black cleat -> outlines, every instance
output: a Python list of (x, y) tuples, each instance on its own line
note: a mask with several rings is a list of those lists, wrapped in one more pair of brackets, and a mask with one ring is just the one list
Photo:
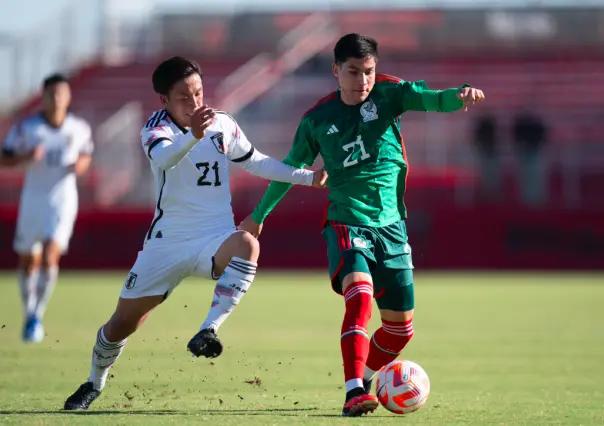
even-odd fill
[(64, 406), (64, 410), (87, 410), (92, 402), (97, 399), (101, 392), (93, 388), (92, 382), (86, 382), (79, 387), (77, 391), (68, 398), (65, 402)]
[(187, 348), (194, 356), (199, 357), (203, 355), (207, 358), (216, 358), (223, 352), (223, 346), (221, 342), (217, 337), (213, 329), (203, 329), (196, 334), (188, 343)]
[(363, 379), (363, 385), (365, 392), (365, 393), (370, 394), (371, 392), (372, 385), (373, 381), (373, 377), (372, 379), (368, 380)]

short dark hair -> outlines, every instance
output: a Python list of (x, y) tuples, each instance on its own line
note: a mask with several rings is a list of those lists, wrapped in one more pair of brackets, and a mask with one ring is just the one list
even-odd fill
[(70, 84), (68, 79), (64, 74), (56, 73), (44, 78), (42, 86), (43, 90), (45, 90), (54, 85), (58, 83), (66, 83)]
[(196, 74), (203, 78), (203, 74), (198, 63), (178, 56), (175, 56), (159, 64), (152, 75), (153, 90), (157, 93), (163, 95), (168, 95), (174, 84), (181, 80), (185, 79), (190, 76)]
[(334, 57), (335, 63), (339, 65), (351, 58), (364, 58), (372, 56), (377, 60), (378, 58), (378, 44), (376, 40), (371, 37), (360, 35), (355, 33), (351, 33), (344, 36), (339, 39), (334, 48)]

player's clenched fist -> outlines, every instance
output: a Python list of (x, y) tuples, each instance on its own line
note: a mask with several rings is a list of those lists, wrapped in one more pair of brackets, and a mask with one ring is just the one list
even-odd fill
[(325, 188), (328, 175), (324, 168), (320, 170), (315, 172), (314, 173), (312, 186), (318, 188)]
[(481, 102), (486, 98), (482, 90), (470, 87), (465, 87), (459, 90), (457, 95), (459, 99), (463, 100), (465, 109), (467, 112), (467, 107), (471, 104), (475, 104)]
[(211, 107), (204, 105), (196, 110), (191, 116), (191, 131), (193, 135), (196, 139), (202, 139), (205, 135), (207, 128), (212, 124), (215, 114), (215, 113)]

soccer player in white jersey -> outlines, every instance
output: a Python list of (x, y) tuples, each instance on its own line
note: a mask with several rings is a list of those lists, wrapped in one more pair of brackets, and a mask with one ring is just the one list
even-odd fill
[(90, 166), (93, 149), (90, 126), (82, 119), (68, 112), (71, 99), (71, 90), (67, 79), (59, 74), (48, 77), (43, 83), (42, 111), (19, 122), (12, 128), (3, 144), (0, 166), (25, 166), (26, 172), (22, 190), (17, 225), (14, 242), (14, 249), (19, 255), (18, 276), (25, 318), (22, 339), (27, 342), (39, 342), (44, 338), (43, 317), (57, 279), (60, 258), (67, 250), (78, 211), (78, 197), (76, 177), (85, 173)]
[(164, 301), (179, 283), (188, 276), (199, 276), (218, 279), (209, 312), (199, 331), (189, 342), (187, 348), (194, 356), (216, 357), (222, 353), (222, 344), (215, 334), (249, 289), (255, 276), (259, 251), (258, 241), (249, 233), (237, 230), (234, 224), (229, 186), (228, 162), (235, 162), (252, 174), (273, 180), (318, 187), (325, 186), (326, 176), (324, 171), (316, 173), (292, 167), (266, 156), (255, 150), (231, 116), (203, 105), (202, 74), (197, 64), (180, 57), (175, 57), (160, 64), (152, 76), (153, 86), (165, 108), (151, 115), (141, 132), (141, 142), (154, 174), (157, 197), (155, 216), (146, 235), (143, 248), (126, 278), (115, 313), (98, 331), (93, 352), (90, 376), (65, 403), (65, 410), (86, 410), (100, 394), (105, 384), (109, 369), (122, 352), (128, 338), (144, 321), (155, 307)]

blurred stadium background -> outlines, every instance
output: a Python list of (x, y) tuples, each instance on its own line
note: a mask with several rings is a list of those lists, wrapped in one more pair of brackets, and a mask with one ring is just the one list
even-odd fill
[[(73, 110), (93, 125), (96, 147), (93, 169), (80, 183), (81, 210), (68, 256), (62, 262), (63, 267), (81, 269), (128, 268), (134, 260), (153, 213), (154, 200), (148, 163), (137, 139), (142, 123), (159, 104), (149, 82), (153, 68), (161, 59), (178, 54), (198, 59), (204, 72), (207, 103), (232, 113), (258, 149), (282, 159), (286, 154), (301, 114), (336, 85), (329, 71), (333, 44), (340, 35), (352, 31), (376, 36), (381, 46), (380, 70), (410, 80), (425, 79), (431, 88), (453, 87), (467, 82), (486, 91), (487, 102), (467, 113), (445, 114), (408, 113), (403, 119), (403, 131), (410, 163), (408, 199), (410, 229), (416, 267), (425, 269), (604, 269), (604, 141), (604, 7), (600, 1), (395, 1), (278, 1), (270, 0), (180, 1), (140, 0), (125, 2), (108, 0), (60, 1), (50, 4), (27, 0), (12, 8), (36, 7), (27, 13), (31, 26), (16, 31), (0, 30), (0, 57), (4, 74), (0, 87), (0, 135), (5, 135), (12, 122), (37, 109), (40, 79), (52, 71), (68, 72), (73, 86)], [(326, 193), (296, 187), (268, 220), (263, 238), (262, 265), (268, 268), (322, 268), (326, 263), (319, 229)], [(11, 248), (22, 174), (18, 169), (0, 169), (0, 268), (13, 268), (17, 260)], [(249, 213), (268, 184), (233, 167), (233, 205), (237, 221)]]

